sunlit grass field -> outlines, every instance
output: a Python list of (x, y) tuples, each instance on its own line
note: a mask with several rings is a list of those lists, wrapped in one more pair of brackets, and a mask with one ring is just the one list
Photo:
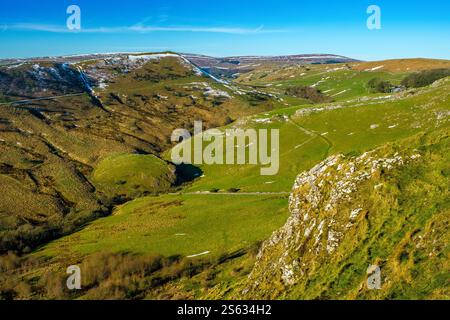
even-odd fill
[(180, 255), (188, 256), (209, 252), (211, 256), (216, 256), (248, 247), (258, 241), (262, 241), (270, 235), (274, 228), (280, 227), (288, 216), (287, 205), (287, 196), (265, 195), (214, 195), (165, 195), (157, 197), (148, 197), (135, 200), (119, 207), (112, 216), (95, 221), (81, 231), (49, 244), (40, 251), (43, 255), (57, 256), (61, 253), (65, 254), (76, 253), (87, 254), (105, 250), (109, 252), (129, 252), (147, 254), (160, 254), (165, 256)]
[[(343, 108), (296, 116), (295, 111), (306, 107), (291, 107), (248, 118), (242, 123), (242, 128), (280, 128), (280, 173), (275, 176), (260, 176), (260, 166), (225, 166), (221, 165), (199, 166), (204, 175), (179, 190), (180, 194), (167, 195), (137, 199), (118, 208), (112, 216), (94, 222), (82, 230), (52, 243), (43, 248), (39, 254), (56, 256), (60, 252), (68, 253), (72, 251), (86, 254), (101, 250), (170, 255), (178, 254), (188, 256), (206, 252), (210, 254), (219, 254), (243, 248), (264, 239), (283, 224), (288, 215), (287, 208), (287, 196), (258, 194), (262, 192), (289, 192), (297, 174), (312, 167), (329, 155), (337, 153), (359, 154), (383, 144), (413, 135), (426, 129), (447, 126), (446, 122), (439, 121), (439, 112), (447, 112), (449, 104), (448, 83), (432, 88), (426, 88), (420, 92), (395, 99), (377, 99), (343, 104)], [(257, 119), (275, 118), (270, 124), (263, 124), (253, 121)], [(196, 192), (210, 192), (210, 194), (189, 194)], [(236, 194), (226, 194), (232, 188)], [(316, 109), (328, 105), (316, 105)], [(255, 193), (250, 195), (245, 192)]]

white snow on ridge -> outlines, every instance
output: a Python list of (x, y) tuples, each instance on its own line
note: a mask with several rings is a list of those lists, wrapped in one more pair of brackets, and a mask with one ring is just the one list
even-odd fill
[(345, 67), (340, 67), (329, 69), (326, 71), (328, 73), (338, 71), (347, 69), (347, 67), (343, 66)]
[(8, 70), (17, 68), (25, 64), (25, 62), (21, 62), (21, 63), (11, 65), (6, 67), (7, 70), (8, 68)]
[(210, 253), (210, 251), (206, 251), (201, 253), (188, 256), (186, 257), (188, 258), (192, 258), (200, 256), (206, 255)]
[(205, 74), (201, 69), (196, 66), (190, 61), (185, 57), (182, 55), (178, 55), (179, 58), (192, 68), (192, 69), (197, 76), (203, 76)]
[(317, 82), (311, 85), (312, 88), (314, 88), (318, 86), (320, 84), (326, 81), (324, 80), (326, 79), (322, 79)]
[(111, 52), (95, 53), (75, 54), (71, 55), (67, 55), (51, 57), (52, 58), (75, 58), (79, 57), (96, 56), (103, 56), (122, 55), (136, 55), (145, 54), (145, 52), (127, 52), (123, 51), (125, 52)]
[(333, 95), (331, 96), (334, 97), (340, 95), (348, 91), (348, 89), (346, 89)]
[(132, 61), (138, 61), (142, 60), (146, 61), (150, 60), (159, 59), (167, 57), (180, 57), (179, 55), (170, 53), (160, 53), (156, 54), (140, 55), (128, 55), (128, 59)]
[(283, 59), (299, 60), (320, 59), (337, 59), (335, 58), (343, 59), (347, 59), (346, 57), (335, 55), (307, 55), (303, 56), (290, 55), (286, 56), (242, 56), (230, 57), (243, 60), (247, 59), (248, 60), (265, 60), (280, 59), (285, 58)]
[(366, 69), (363, 71), (375, 71), (383, 68), (384, 66), (383, 64), (382, 66), (378, 66), (373, 68)]

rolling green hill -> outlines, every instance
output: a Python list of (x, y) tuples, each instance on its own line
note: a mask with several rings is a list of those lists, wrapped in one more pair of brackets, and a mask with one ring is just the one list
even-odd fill
[(103, 159), (95, 168), (92, 174), (92, 181), (96, 188), (110, 198), (118, 197), (122, 196), (129, 199), (136, 198), (148, 194), (154, 194), (162, 192), (167, 192), (176, 181), (175, 171), (175, 167), (152, 155), (124, 154), (118, 154)]

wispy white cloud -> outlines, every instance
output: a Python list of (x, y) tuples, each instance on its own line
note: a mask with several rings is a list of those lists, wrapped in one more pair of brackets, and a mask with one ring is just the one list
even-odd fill
[(30, 31), (37, 31), (50, 32), (57, 33), (67, 32), (71, 31), (67, 29), (60, 26), (52, 25), (37, 24), (27, 23), (19, 23), (15, 24), (5, 24), (4, 26), (5, 30), (9, 30)]
[(55, 33), (134, 33), (169, 32), (192, 32), (238, 34), (251, 34), (268, 33), (283, 32), (283, 30), (273, 30), (265, 29), (263, 25), (256, 28), (226, 27), (209, 27), (187, 26), (149, 26), (138, 24), (133, 26), (117, 27), (106, 27), (86, 28), (82, 28), (79, 30), (70, 30), (63, 26), (42, 24), (20, 23), (15, 24), (5, 25), (6, 30), (35, 31)]

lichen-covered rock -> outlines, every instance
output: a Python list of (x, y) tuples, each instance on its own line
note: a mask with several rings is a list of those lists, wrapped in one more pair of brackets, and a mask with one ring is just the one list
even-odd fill
[(343, 155), (335, 155), (330, 157), (310, 170), (302, 173), (296, 179), (289, 200), (289, 208), (291, 215), (285, 225), (264, 242), (257, 257), (257, 261), (242, 292), (244, 297), (253, 299), (262, 298), (277, 298), (301, 279), (305, 279), (317, 269), (321, 267), (322, 261), (332, 259), (347, 231), (354, 226), (366, 210), (362, 204), (354, 203), (353, 195), (364, 182), (371, 179), (375, 179), (382, 173), (393, 169), (420, 158), (419, 153), (403, 157), (398, 153), (388, 156), (381, 156), (377, 150), (356, 157), (347, 157)]

